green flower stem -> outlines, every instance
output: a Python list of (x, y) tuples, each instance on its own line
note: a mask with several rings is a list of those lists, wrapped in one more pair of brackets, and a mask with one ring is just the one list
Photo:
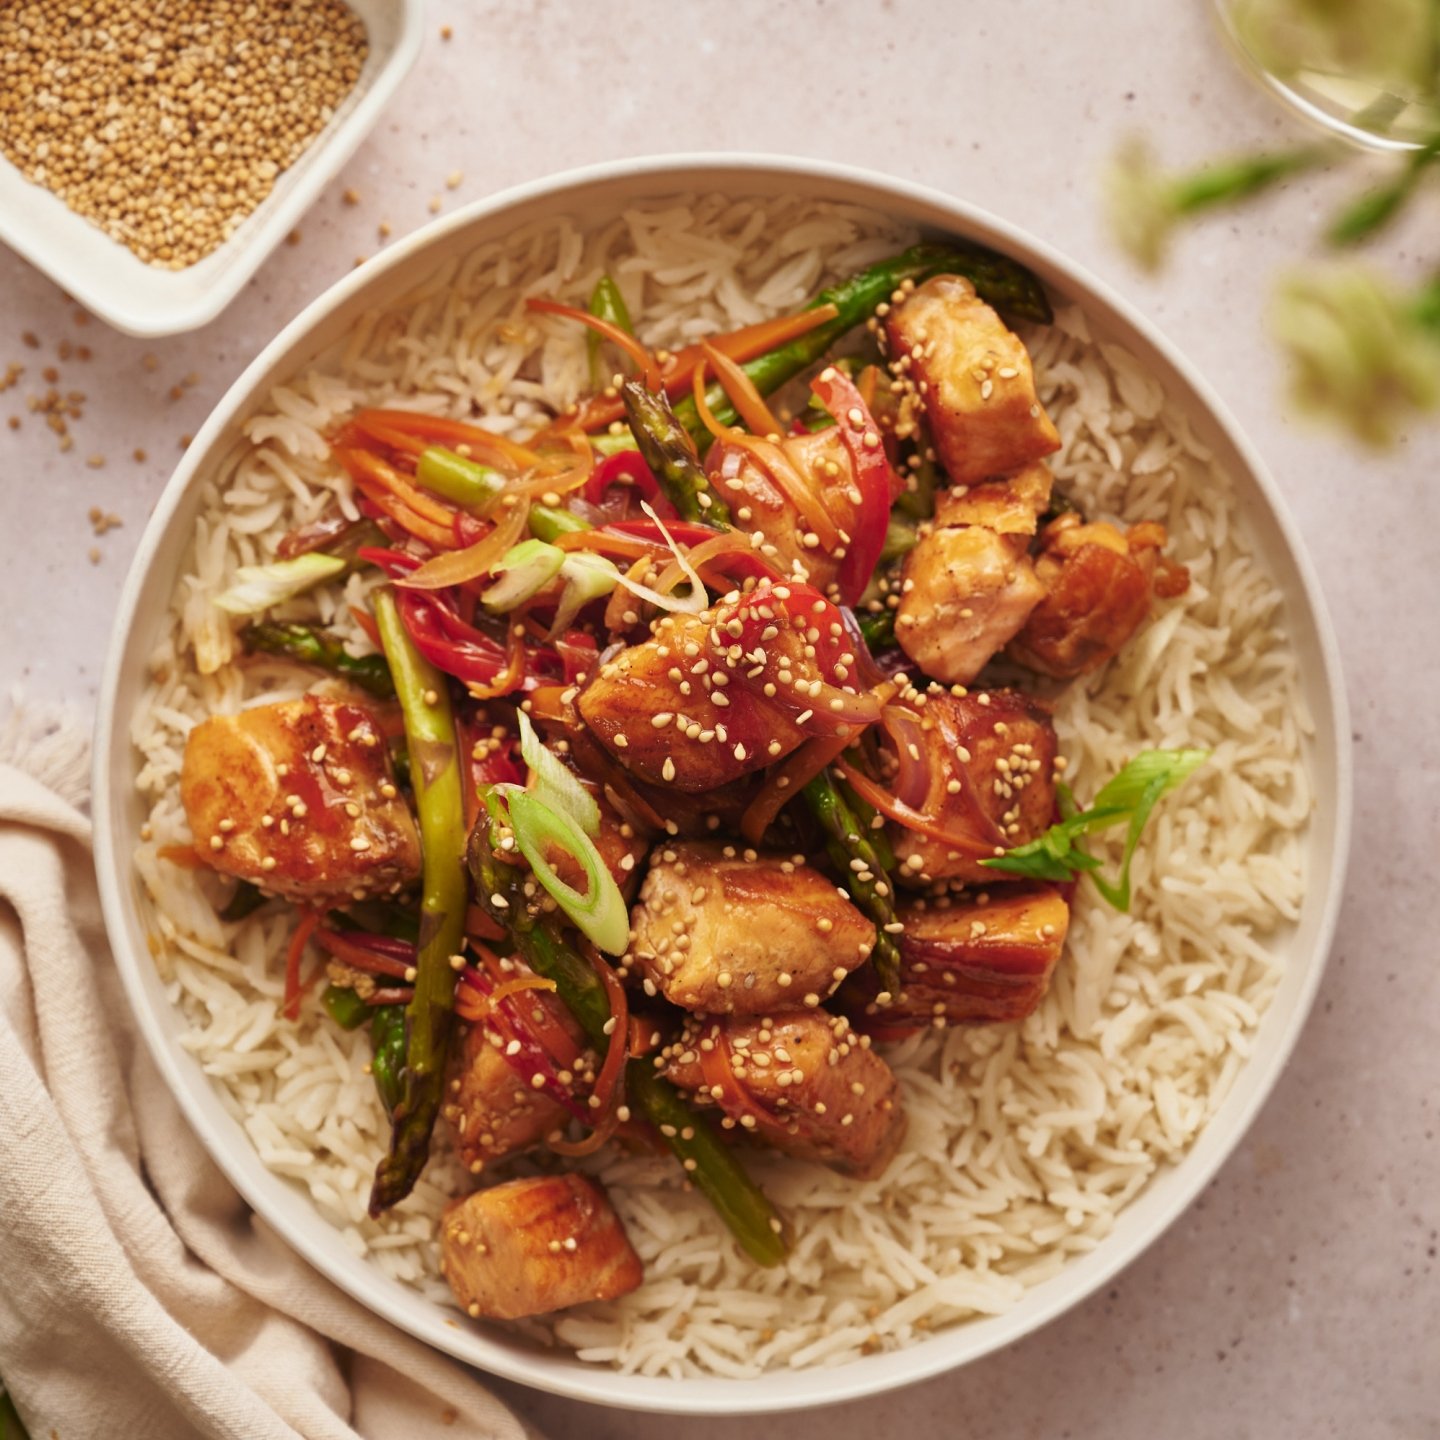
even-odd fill
[(1336, 158), (1336, 152), (1329, 147), (1312, 146), (1269, 154), (1239, 157), (1215, 164), (1195, 173), (1169, 181), (1170, 202), (1177, 215), (1190, 215), (1218, 205), (1233, 203), (1259, 193), (1289, 176), (1326, 163)]

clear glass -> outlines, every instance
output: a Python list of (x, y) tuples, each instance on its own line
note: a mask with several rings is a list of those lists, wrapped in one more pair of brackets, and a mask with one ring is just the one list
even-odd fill
[[(1300, 52), (1279, 60), (1272, 46), (1269, 54), (1259, 43), (1260, 24), (1272, 21), (1278, 6), (1263, 0), (1214, 0), (1220, 28), (1238, 57), (1263, 87), (1303, 117), (1354, 144), (1374, 150), (1401, 151), (1417, 148), (1440, 131), (1440, 59), (1431, 60), (1440, 44), (1440, 3), (1430, 8), (1427, 26), (1426, 5), (1406, 6), (1413, 24), (1419, 24), (1412, 48), (1419, 65), (1408, 63), (1411, 73), (1403, 78), (1376, 79), (1375, 74), (1347, 73), (1333, 62), (1308, 60)], [(1349, 0), (1373, 25), (1384, 26), (1388, 20), (1374, 0)]]

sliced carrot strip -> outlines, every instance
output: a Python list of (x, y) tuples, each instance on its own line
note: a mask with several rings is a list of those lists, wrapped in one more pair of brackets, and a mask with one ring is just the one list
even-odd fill
[(450, 550), (431, 559), (411, 573), (396, 580), (396, 584), (406, 589), (435, 590), (461, 584), (491, 573), (496, 563), (519, 541), (527, 526), (529, 507), (522, 503), (503, 509), (501, 516), (482, 539), (462, 550)]
[(763, 436), (780, 435), (784, 430), (754, 384), (739, 365), (708, 342), (701, 342), (702, 351), (740, 417), (753, 433)]
[(301, 997), (300, 968), (304, 952), (319, 923), (319, 913), (313, 910), (305, 910), (302, 914), (287, 951), (283, 1013), (290, 1021), (298, 1018)]
[[(832, 303), (789, 315), (761, 322), (715, 337), (709, 342), (723, 354), (742, 364), (802, 336), (834, 319), (839, 312)], [(560, 417), (530, 438), (531, 446), (553, 437), (568, 427), (576, 426), (584, 432), (594, 432), (625, 416), (623, 399), (595, 394), (581, 401), (574, 412)], [(699, 344), (691, 344), (675, 353), (664, 364), (661, 371), (663, 391), (673, 400), (690, 382), (691, 371), (705, 359)]]
[(541, 463), (541, 455), (527, 446), (469, 423), (412, 411), (372, 409), (357, 412), (349, 423), (370, 434), (374, 425), (390, 431), (415, 436), (454, 448), (458, 444), (468, 445), (472, 452), (483, 452), (510, 462), (512, 468), (528, 468)]
[(624, 351), (634, 362), (648, 389), (658, 390), (662, 383), (661, 372), (653, 356), (634, 337), (607, 320), (581, 309), (541, 297), (529, 297), (526, 301), (527, 308), (533, 311), (565, 317), (585, 325)]

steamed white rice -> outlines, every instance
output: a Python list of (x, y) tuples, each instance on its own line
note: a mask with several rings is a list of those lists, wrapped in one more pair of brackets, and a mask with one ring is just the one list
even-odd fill
[[(757, 1150), (746, 1163), (795, 1223), (796, 1248), (784, 1268), (753, 1267), (668, 1158), (593, 1159), (647, 1267), (637, 1293), (517, 1327), (588, 1360), (646, 1374), (750, 1376), (771, 1368), (838, 1364), (967, 1317), (998, 1312), (1107, 1236), (1117, 1215), (1158, 1170), (1182, 1156), (1230, 1089), (1279, 977), (1271, 941), (1296, 918), (1304, 883), (1301, 838), (1312, 804), (1301, 744), (1308, 727), (1276, 586), (1257, 562), (1229, 484), (1150, 375), (1120, 347), (1091, 338), (1084, 315), (1071, 308), (1028, 337), (1044, 399), (1065, 443), (1053, 466), (1058, 486), (1095, 515), (1164, 522), (1193, 582), (1114, 664), (1063, 692), (1055, 720), (1082, 801), (1140, 747), (1208, 746), (1213, 759), (1158, 810), (1134, 863), (1134, 912), (1120, 916), (1082, 888), (1065, 954), (1043, 1006), (1023, 1023), (925, 1034), (886, 1051), (903, 1087), (911, 1125), (903, 1149), (882, 1179), (862, 1184)], [(408, 1203), (378, 1223), (365, 1216), (366, 1195), (388, 1128), (367, 1074), (367, 1037), (338, 1030), (312, 1005), (296, 1024), (279, 1016), (287, 916), (220, 923), (195, 874), (157, 858), (160, 846), (189, 841), (177, 790), (185, 733), (203, 716), (302, 693), (315, 677), (278, 662), (234, 666), (230, 624), (211, 604), (240, 565), (266, 561), (283, 533), (351, 500), (322, 436), (353, 407), (393, 404), (468, 417), (523, 433), (542, 414), (539, 401), (570, 399), (588, 380), (579, 328), (524, 314), (521, 297), (539, 292), (582, 301), (604, 270), (616, 276), (646, 341), (668, 346), (799, 306), (822, 284), (886, 255), (911, 238), (882, 216), (844, 205), (705, 197), (629, 210), (598, 228), (555, 222), (518, 231), (444, 267), (398, 305), (361, 321), (344, 344), (272, 395), (207, 482), (194, 545), (132, 734), (142, 759), (138, 785), (153, 809), (136, 862), (158, 910), (157, 963), (189, 1025), (186, 1040), (269, 1167), (303, 1187), (319, 1211), (386, 1272), (451, 1304), (437, 1267), (437, 1215), (468, 1179), (442, 1150)], [(353, 576), (344, 592), (295, 601), (287, 613), (341, 626), (370, 583)]]

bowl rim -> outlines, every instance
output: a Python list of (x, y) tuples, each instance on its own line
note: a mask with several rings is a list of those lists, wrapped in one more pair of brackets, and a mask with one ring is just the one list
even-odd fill
[[(657, 1413), (704, 1415), (784, 1413), (864, 1398), (943, 1374), (1013, 1343), (1072, 1309), (1135, 1260), (1189, 1208), (1237, 1147), (1275, 1086), (1305, 1025), (1333, 945), (1349, 851), (1353, 802), (1353, 763), (1349, 711), (1335, 631), (1296, 522), (1259, 454), (1207, 380), (1137, 308), (1052, 245), (972, 204), (932, 187), (869, 169), (800, 157), (752, 152), (666, 153), (568, 169), (501, 190), (420, 228), (365, 266), (339, 279), (300, 311), (254, 359), (217, 404), (163, 490), (140, 542), (121, 594), (99, 691), (92, 766), (95, 860), (104, 920), (130, 1006), (156, 1065), (204, 1147), (252, 1208), (309, 1264), (374, 1313), (454, 1357), (492, 1374), (566, 1398)], [(268, 1205), (266, 1191), (289, 1182), (272, 1173), (253, 1179), (205, 1114), (199, 1088), (213, 1084), (166, 1036), (145, 992), (142, 965), (154, 970), (150, 955), (126, 944), (133, 837), (117, 833), (112, 791), (117, 770), (134, 784), (128, 717), (117, 717), (117, 704), (136, 614), (157, 551), (189, 489), (212, 461), (212, 445), (257, 396), (256, 383), (357, 292), (400, 269), (459, 230), (492, 221), (511, 209), (592, 186), (647, 181), (654, 196), (704, 188), (708, 180), (739, 170), (757, 181), (794, 179), (866, 190), (873, 205), (942, 211), (958, 232), (1063, 274), (1076, 291), (1129, 326), (1173, 368), (1248, 472), (1298, 581), (1300, 610), (1290, 623), (1311, 621), (1320, 662), (1318, 689), (1329, 709), (1314, 716), (1317, 736), (1328, 732), (1335, 748), (1329, 867), (1307, 878), (1307, 889), (1321, 892), (1312, 943), (1291, 1012), (1263, 1053), (1250, 1056), (1239, 1074), (1259, 1076), (1229, 1119), (1229, 1130), (1203, 1155), (1192, 1148), (1168, 1171), (1156, 1172), (1131, 1207), (1165, 1178), (1182, 1176), (1156, 1214), (1133, 1226), (1123, 1243), (1111, 1236), (1087, 1257), (1077, 1257), (1009, 1312), (952, 1326), (926, 1341), (829, 1369), (772, 1372), (749, 1380), (670, 1379), (619, 1373), (548, 1352), (520, 1353), (438, 1319), (430, 1323), (378, 1309), (377, 1277), (359, 1257), (332, 1258)], [(1087, 1270), (1036, 1305), (1030, 1301), (1085, 1260)], [(1217, 1114), (1197, 1133), (1197, 1148), (1218, 1121)]]

